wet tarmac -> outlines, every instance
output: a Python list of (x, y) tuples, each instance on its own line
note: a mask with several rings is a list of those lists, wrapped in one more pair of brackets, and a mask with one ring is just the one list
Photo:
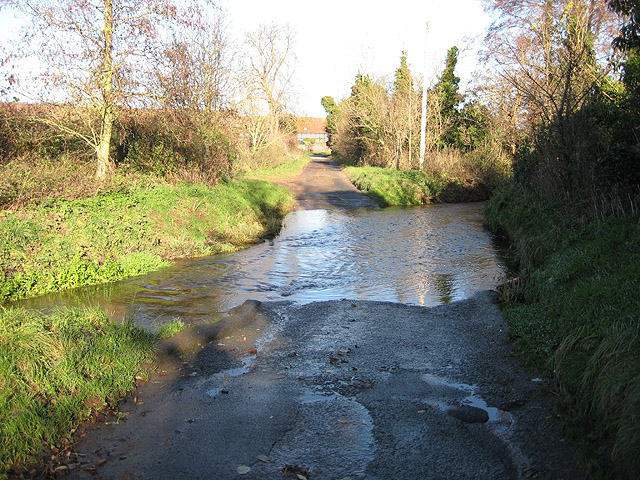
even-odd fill
[(118, 423), (88, 425), (77, 447), (86, 465), (100, 465), (91, 475), (80, 467), (73, 472), (72, 478), (128, 478), (151, 479), (193, 478), (240, 479), (279, 479), (290, 470), (309, 479), (465, 479), (581, 479), (570, 451), (550, 413), (551, 400), (541, 384), (514, 361), (500, 313), (489, 291), (464, 301), (431, 308), (376, 302), (344, 300), (301, 305), (288, 302), (246, 303), (207, 334), (174, 339), (157, 366), (157, 373), (124, 404)]

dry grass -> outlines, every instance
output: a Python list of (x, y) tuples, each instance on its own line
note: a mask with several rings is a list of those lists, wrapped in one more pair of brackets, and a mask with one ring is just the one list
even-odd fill
[(95, 195), (102, 187), (93, 180), (95, 167), (91, 163), (71, 161), (63, 157), (54, 162), (46, 162), (33, 158), (16, 159), (0, 167), (0, 207), (11, 210), (21, 209), (29, 205), (37, 204), (46, 198), (56, 198), (63, 197), (72, 199)]
[(471, 166), (469, 160), (457, 149), (445, 149), (441, 150), (436, 150), (429, 152), (425, 155), (425, 165), (424, 170), (429, 173), (434, 174), (444, 174), (453, 178), (465, 178), (471, 176), (472, 172)]

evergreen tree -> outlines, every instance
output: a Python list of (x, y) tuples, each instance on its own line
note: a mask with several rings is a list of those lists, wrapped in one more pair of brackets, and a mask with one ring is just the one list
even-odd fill
[(460, 143), (459, 127), (460, 117), (458, 109), (465, 97), (459, 93), (459, 85), (460, 79), (455, 73), (458, 58), (459, 50), (455, 45), (448, 50), (444, 70), (433, 89), (437, 99), (443, 121), (447, 126), (439, 142), (441, 147), (449, 146), (458, 147)]
[(401, 61), (400, 65), (396, 71), (395, 75), (394, 88), (394, 96), (403, 95), (407, 95), (411, 91), (412, 79), (411, 73), (409, 68), (407, 64), (407, 56), (406, 51), (403, 51), (401, 57)]
[(459, 49), (455, 46), (448, 50), (443, 72), (435, 86), (434, 90), (440, 101), (442, 114), (448, 119), (453, 119), (457, 113), (457, 108), (464, 98), (459, 92), (459, 86), (460, 78), (455, 73), (455, 69), (458, 59)]
[(327, 146), (331, 147), (333, 143), (333, 137), (337, 130), (337, 121), (338, 107), (333, 97), (329, 96), (325, 96), (321, 98), (321, 103), (327, 114), (327, 125), (326, 129), (328, 136)]

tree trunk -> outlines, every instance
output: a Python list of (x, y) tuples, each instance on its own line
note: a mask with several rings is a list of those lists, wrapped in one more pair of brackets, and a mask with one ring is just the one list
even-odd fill
[(104, 42), (103, 61), (102, 88), (103, 95), (102, 102), (100, 106), (101, 114), (101, 125), (100, 134), (96, 148), (97, 162), (96, 179), (102, 180), (113, 172), (115, 165), (110, 158), (110, 148), (114, 118), (113, 105), (113, 89), (114, 73), (112, 63), (113, 39), (113, 0), (104, 0)]
[(112, 133), (113, 115), (110, 111), (104, 113), (103, 120), (103, 126), (98, 145), (96, 149), (97, 161), (97, 168), (95, 176), (97, 180), (103, 180), (113, 172), (115, 168), (115, 164), (110, 160), (110, 148)]

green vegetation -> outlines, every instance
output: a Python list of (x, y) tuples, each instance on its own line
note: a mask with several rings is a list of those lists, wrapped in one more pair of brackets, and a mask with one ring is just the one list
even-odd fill
[(175, 186), (152, 184), (147, 187), (133, 186), (74, 200), (60, 199), (44, 201), (38, 206), (13, 212), (2, 212), (0, 218), (0, 300), (15, 299), (78, 286), (102, 283), (148, 272), (169, 264), (167, 260), (188, 256), (200, 256), (232, 251), (278, 233), (282, 218), (292, 206), (291, 194), (281, 187), (268, 182), (246, 179), (218, 183), (213, 189), (203, 184), (182, 183)]
[(239, 177), (255, 179), (266, 181), (276, 181), (287, 177), (291, 177), (300, 174), (311, 158), (308, 154), (298, 159), (283, 163), (275, 167), (263, 168), (256, 168), (239, 173)]
[(433, 89), (428, 92), (426, 126), (424, 137), (426, 154), (423, 162), (420, 157), (421, 137), (421, 104), (424, 93), (413, 77), (408, 64), (406, 51), (402, 53), (393, 83), (364, 74), (357, 74), (350, 96), (337, 103), (330, 97), (323, 97), (322, 103), (327, 113), (329, 144), (333, 152), (354, 165), (393, 168), (397, 170), (423, 170), (434, 176), (446, 176), (459, 179), (463, 183), (482, 183), (491, 190), (510, 173), (510, 160), (499, 124), (487, 107), (473, 100), (463, 104), (465, 98), (459, 91), (460, 78), (454, 72), (457, 63), (458, 49), (454, 46), (449, 50), (443, 72)]
[(158, 329), (156, 333), (156, 337), (161, 340), (172, 337), (186, 328), (186, 325), (182, 321), (178, 319), (164, 324)]
[(344, 171), (356, 187), (383, 207), (394, 205), (413, 205), (426, 204), (434, 202), (454, 202), (484, 200), (488, 197), (488, 192), (483, 186), (469, 182), (465, 183), (458, 179), (452, 178), (445, 174), (437, 175), (415, 170), (398, 170), (374, 167), (345, 166)]
[[(20, 309), (2, 309), (0, 313), (0, 435), (3, 443), (0, 452), (0, 478), (4, 478), (12, 467), (17, 472), (39, 462), (41, 454), (48, 448), (62, 444), (69, 439), (78, 423), (94, 412), (114, 405), (116, 401), (135, 387), (135, 376), (140, 373), (143, 363), (153, 359), (158, 336), (126, 322), (119, 324), (112, 323), (101, 309), (77, 310), (61, 310), (48, 314)], [(170, 324), (164, 329), (176, 331), (181, 327), (177, 324)]]
[[(558, 397), (557, 411), (589, 479), (636, 479), (640, 470), (640, 232), (640, 152), (637, 133), (640, 123), (639, 52), (640, 45), (638, 8), (631, 2), (613, 0), (597, 8), (587, 2), (548, 2), (538, 11), (523, 4), (515, 9), (501, 1), (493, 2), (495, 13), (504, 17), (486, 39), (495, 63), (508, 66), (487, 91), (496, 93), (498, 102), (512, 103), (502, 123), (513, 157), (513, 181), (489, 201), (486, 212), (490, 228), (508, 237), (520, 275), (502, 287), (503, 311), (510, 328), (510, 335), (527, 363), (551, 378)], [(614, 40), (585, 19), (599, 17), (605, 25), (625, 24), (607, 55), (621, 55), (621, 68), (617, 73), (609, 69), (611, 64), (598, 64), (597, 40)], [(536, 54), (527, 56), (501, 46), (527, 44)], [(518, 96), (508, 97), (516, 84)]]
[(575, 442), (582, 463), (591, 473), (632, 475), (640, 469), (640, 417), (638, 413), (640, 398), (640, 299), (638, 295), (640, 264), (640, 220), (636, 214), (583, 222), (563, 204), (541, 204), (524, 191), (512, 186), (492, 199), (487, 208), (488, 221), (493, 228), (508, 234), (522, 269), (520, 277), (503, 288), (503, 312), (509, 324), (511, 337), (519, 347), (527, 363), (554, 378), (561, 396), (557, 409), (566, 427), (566, 432)]

